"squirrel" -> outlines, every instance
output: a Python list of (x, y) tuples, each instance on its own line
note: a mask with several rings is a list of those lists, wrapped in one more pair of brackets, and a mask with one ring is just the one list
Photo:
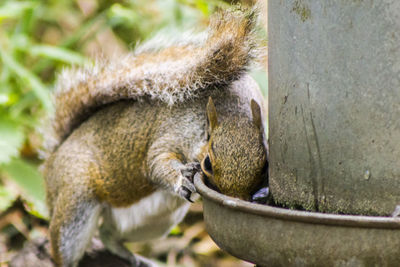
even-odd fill
[(184, 218), (196, 190), (193, 184), (193, 176), (202, 170), (209, 185), (224, 194), (247, 200), (266, 181), (267, 145), (264, 130), (264, 117), (263, 99), (258, 86), (248, 73), (251, 63), (261, 56), (262, 49), (255, 34), (256, 9), (244, 10), (238, 9), (218, 12), (214, 15), (206, 32), (180, 42), (172, 41), (163, 46), (156, 40), (143, 45), (127, 56), (118, 60), (99, 60), (92, 65), (63, 71), (58, 80), (53, 98), (56, 109), (45, 135), (45, 159), (42, 169), (46, 184), (50, 219), (49, 231), (52, 255), (57, 266), (77, 266), (97, 228), (104, 246), (111, 252), (131, 261), (134, 266), (142, 266), (143, 262), (122, 244), (126, 241), (142, 241), (160, 237), (166, 234)]

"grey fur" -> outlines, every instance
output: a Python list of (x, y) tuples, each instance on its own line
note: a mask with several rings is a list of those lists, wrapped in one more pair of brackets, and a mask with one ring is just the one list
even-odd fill
[(45, 131), (45, 157), (52, 153), (72, 131), (94, 111), (103, 105), (125, 99), (140, 99), (146, 97), (160, 100), (170, 105), (198, 96), (201, 90), (214, 90), (230, 84), (241, 77), (245, 73), (253, 59), (262, 58), (259, 45), (254, 33), (254, 25), (256, 17), (253, 11), (239, 11), (221, 12), (214, 16), (211, 21), (208, 30), (204, 33), (195, 34), (189, 33), (183, 36), (195, 36), (195, 40), (167, 41), (155, 48), (155, 42), (160, 40), (160, 36), (139, 47), (137, 51), (118, 59), (99, 59), (89, 66), (64, 70), (59, 77), (53, 97), (56, 111), (50, 121), (50, 125)]

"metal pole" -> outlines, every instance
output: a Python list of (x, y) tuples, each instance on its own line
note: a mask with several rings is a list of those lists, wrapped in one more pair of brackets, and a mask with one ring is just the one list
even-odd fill
[(290, 0), (286, 1), (269, 0), (269, 111), (270, 181), (271, 192), (278, 203), (288, 206), (335, 213), (364, 214), (390, 214), (400, 201), (400, 1), (355, 0), (351, 1)]

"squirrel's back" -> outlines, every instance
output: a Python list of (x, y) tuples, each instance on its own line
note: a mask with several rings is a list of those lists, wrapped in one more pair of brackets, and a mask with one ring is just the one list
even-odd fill
[[(132, 100), (123, 100), (110, 104), (94, 113), (74, 131), (46, 161), (46, 176), (47, 186), (53, 188), (53, 192), (57, 192), (56, 188), (63, 178), (56, 175), (69, 170), (71, 166), (82, 171), (79, 176), (90, 176), (93, 182), (90, 186), (96, 193), (99, 198), (117, 206), (126, 206), (153, 192), (153, 188), (149, 181), (150, 174), (148, 167), (152, 165), (148, 158), (156, 157), (161, 151), (179, 152), (184, 162), (200, 162), (204, 157), (203, 149), (206, 143), (206, 117), (205, 108), (210, 95), (215, 103), (220, 123), (233, 118), (243, 121), (250, 121), (252, 117), (250, 104), (253, 99), (263, 108), (263, 100), (256, 82), (248, 75), (243, 75), (239, 80), (235, 81), (224, 90), (205, 91), (199, 98), (188, 99), (185, 103), (178, 103), (172, 106), (155, 99), (144, 99), (139, 102)], [(245, 134), (248, 129), (238, 129), (228, 134)], [(64, 183), (72, 183), (73, 181), (65, 180)], [(91, 168), (79, 167), (88, 165)], [(262, 109), (261, 116), (265, 117)]]
[(237, 10), (235, 11), (225, 11), (217, 14), (211, 19), (206, 38), (201, 42), (189, 42), (177, 43), (165, 48), (155, 49), (145, 45), (134, 52), (121, 59), (113, 59), (113, 61), (98, 60), (91, 66), (83, 68), (66, 70), (59, 77), (53, 98), (56, 111), (50, 122), (50, 129), (46, 129), (45, 148), (48, 156), (62, 143), (69, 134), (95, 111), (104, 105), (126, 99), (137, 99), (144, 98), (157, 99), (170, 105), (197, 97), (203, 90), (221, 90), (240, 78), (247, 70), (253, 59), (261, 57), (258, 43), (254, 33), (255, 18), (255, 10)]

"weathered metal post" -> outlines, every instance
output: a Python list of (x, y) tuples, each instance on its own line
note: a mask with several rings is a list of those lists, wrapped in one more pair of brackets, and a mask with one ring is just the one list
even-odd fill
[(277, 202), (292, 207), (300, 206), (309, 210), (358, 214), (390, 214), (400, 201), (400, 1), (353, 0), (349, 1), (291, 0), (285, 1), (269, 0), (269, 131), (270, 153), (270, 188)]

